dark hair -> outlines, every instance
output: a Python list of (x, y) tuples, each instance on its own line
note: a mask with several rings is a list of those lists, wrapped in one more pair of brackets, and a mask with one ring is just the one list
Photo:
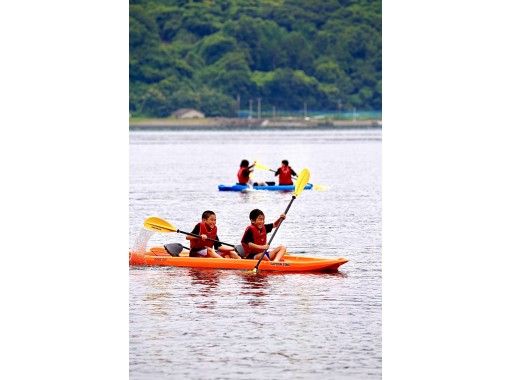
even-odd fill
[(249, 161), (244, 159), (241, 162), (240, 167), (248, 167), (249, 165)]
[(254, 221), (259, 217), (257, 216), (263, 215), (264, 217), (264, 213), (259, 209), (255, 209), (251, 211), (249, 215), (250, 220)]
[(215, 215), (215, 213), (213, 211), (207, 210), (205, 211), (204, 211), (202, 215), (202, 219), (208, 219), (210, 215)]
[(287, 165), (288, 167), (289, 163), (288, 160), (282, 160), (282, 164)]

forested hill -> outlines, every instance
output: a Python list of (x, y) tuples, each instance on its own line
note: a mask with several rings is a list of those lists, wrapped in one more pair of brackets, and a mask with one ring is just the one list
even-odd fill
[(249, 99), (253, 99), (254, 110), (260, 97), (262, 109), (302, 110), (306, 101), (307, 110), (336, 110), (339, 106), (343, 109), (381, 110), (381, 0), (217, 0), (201, 1), (169, 0), (130, 0), (130, 113), (135, 116), (150, 116), (163, 117), (180, 108), (197, 108), (209, 116), (234, 116), (239, 108), (247, 110)]

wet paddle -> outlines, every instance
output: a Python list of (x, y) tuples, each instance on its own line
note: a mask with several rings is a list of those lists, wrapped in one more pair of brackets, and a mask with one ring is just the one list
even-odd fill
[[(310, 177), (310, 173), (308, 169), (304, 168), (299, 174), (295, 186), (295, 190), (292, 196), (292, 198), (286, 209), (284, 213), (286, 216), (293, 202), (301, 193), (308, 182)], [(283, 222), (283, 219), (276, 228), (272, 234), (270, 239), (268, 243), (268, 249), (262, 254), (254, 268), (252, 272), (256, 274), (258, 272), (258, 268), (262, 260), (269, 249), (269, 247), (279, 228)]]
[[(175, 232), (199, 238), (201, 238), (201, 236), (197, 234), (192, 233), (179, 230), (174, 226), (168, 222), (160, 218), (156, 217), (148, 217), (144, 222), (144, 227), (148, 229), (153, 231), (165, 233), (170, 232)], [(223, 242), (213, 239), (207, 238), (207, 240), (219, 243), (223, 245), (233, 247), (236, 251), (238, 253), (242, 256), (238, 250), (238, 246)]]
[[(255, 166), (257, 169), (270, 171), (274, 173), (278, 172), (277, 171), (268, 167), (268, 166), (262, 164), (256, 161)], [(327, 186), (317, 184), (313, 184), (312, 189), (312, 190), (321, 191), (325, 191), (328, 189)], [(295, 179), (298, 178), (295, 176), (291, 176)]]

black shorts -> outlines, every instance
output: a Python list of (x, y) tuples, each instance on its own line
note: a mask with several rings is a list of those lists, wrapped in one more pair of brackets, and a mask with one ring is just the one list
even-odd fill
[(200, 248), (196, 249), (191, 249), (189, 255), (189, 257), (207, 257), (207, 248)]
[[(260, 253), (260, 252), (258, 253), (252, 253), (246, 256), (245, 259), (250, 259), (252, 260), (256, 258), (254, 257)], [(269, 256), (269, 251), (266, 256), (270, 257)]]

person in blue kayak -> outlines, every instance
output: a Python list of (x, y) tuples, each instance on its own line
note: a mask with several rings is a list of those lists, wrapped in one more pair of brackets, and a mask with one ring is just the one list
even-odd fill
[(292, 176), (297, 176), (297, 174), (289, 165), (289, 164), (288, 160), (282, 160), (282, 163), (281, 167), (276, 170), (275, 175), (275, 176), (279, 176), (279, 185), (293, 185)]
[(219, 243), (207, 239), (219, 240), (217, 233), (216, 220), (216, 216), (214, 212), (209, 210), (205, 210), (202, 215), (202, 221), (196, 225), (192, 231), (193, 234), (200, 235), (201, 238), (191, 236), (187, 236), (186, 239), (190, 241), (190, 257), (212, 257), (217, 258), (228, 257), (238, 259), (241, 257), (232, 248), (224, 246)]
[(251, 165), (249, 165), (249, 161), (245, 159), (243, 159), (240, 164), (240, 167), (237, 173), (237, 176), (238, 180), (237, 184), (244, 185), (251, 185), (251, 182), (250, 175), (253, 171), (253, 167), (255, 166), (255, 162)]
[(281, 261), (286, 252), (286, 246), (281, 245), (273, 249), (269, 252), (265, 252), (270, 248), (267, 244), (267, 234), (271, 232), (273, 228), (277, 228), (285, 218), (285, 214), (281, 214), (279, 218), (273, 223), (269, 224), (265, 224), (265, 215), (260, 209), (255, 209), (250, 212), (249, 216), (251, 223), (246, 229), (241, 241), (243, 248), (246, 254), (245, 259), (260, 259), (261, 255), (264, 255), (263, 260), (271, 260), (276, 262)]

